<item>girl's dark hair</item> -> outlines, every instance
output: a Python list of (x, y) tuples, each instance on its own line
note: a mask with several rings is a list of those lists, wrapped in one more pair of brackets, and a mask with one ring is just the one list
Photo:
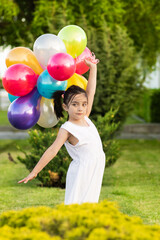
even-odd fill
[[(76, 85), (73, 85), (70, 87), (65, 91), (57, 91), (53, 93), (54, 105), (54, 111), (57, 117), (58, 120), (60, 117), (64, 117), (63, 112), (62, 104), (61, 100), (63, 99), (63, 103), (67, 105), (68, 107), (69, 102), (73, 99), (75, 95), (79, 94), (84, 93), (88, 100), (88, 97), (86, 91), (80, 87)], [(62, 94), (64, 94), (64, 98), (62, 98)], [(69, 116), (68, 117), (69, 119)]]

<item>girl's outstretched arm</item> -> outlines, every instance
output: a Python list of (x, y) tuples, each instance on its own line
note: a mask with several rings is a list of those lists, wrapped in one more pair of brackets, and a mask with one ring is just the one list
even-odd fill
[(44, 153), (37, 164), (36, 165), (30, 174), (25, 178), (19, 181), (18, 183), (22, 183), (22, 182), (26, 183), (30, 180), (34, 179), (41, 170), (55, 157), (62, 146), (66, 140), (67, 140), (69, 136), (69, 132), (66, 130), (62, 128), (61, 128), (58, 133), (56, 140), (53, 143)]
[(90, 67), (89, 77), (88, 80), (86, 91), (87, 93), (88, 99), (87, 114), (86, 112), (87, 117), (89, 117), (92, 107), (94, 99), (94, 97), (96, 90), (97, 73), (97, 65), (86, 59), (84, 60), (86, 64), (86, 65)]

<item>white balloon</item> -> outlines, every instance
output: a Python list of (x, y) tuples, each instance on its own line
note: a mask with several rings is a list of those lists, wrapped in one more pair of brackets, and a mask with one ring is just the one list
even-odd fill
[(40, 36), (39, 36), (34, 43), (33, 47), (33, 51), (36, 57), (39, 62), (44, 68), (47, 67), (48, 62), (50, 57), (55, 54), (58, 53), (62, 52), (66, 53), (67, 51), (64, 42), (57, 36), (53, 34), (44, 34)]
[(44, 128), (51, 128), (56, 125), (59, 121), (56, 116), (56, 115), (54, 111), (54, 101), (53, 99), (49, 99), (42, 97), (41, 101), (40, 102), (40, 115), (39, 119), (37, 123), (38, 125)]

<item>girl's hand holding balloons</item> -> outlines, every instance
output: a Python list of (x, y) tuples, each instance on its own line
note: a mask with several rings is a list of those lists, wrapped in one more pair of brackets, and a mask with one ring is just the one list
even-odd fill
[(92, 55), (88, 57), (85, 58), (84, 61), (86, 65), (90, 68), (93, 66), (94, 66), (99, 63), (99, 59), (96, 59), (95, 55), (92, 51)]
[(84, 60), (85, 64), (90, 68), (97, 66), (96, 65), (99, 61), (97, 58), (95, 63), (95, 60), (94, 63), (90, 57), (85, 59)]
[(21, 182), (27, 183), (28, 181), (33, 179), (37, 177), (37, 173), (31, 172), (27, 177), (19, 181), (18, 183), (23, 183)]

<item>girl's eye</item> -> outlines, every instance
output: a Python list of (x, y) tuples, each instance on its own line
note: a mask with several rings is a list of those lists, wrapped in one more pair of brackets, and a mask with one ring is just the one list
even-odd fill
[[(78, 104), (73, 104), (71, 105), (76, 106)], [(88, 105), (86, 104), (86, 103), (82, 105), (84, 106)]]

